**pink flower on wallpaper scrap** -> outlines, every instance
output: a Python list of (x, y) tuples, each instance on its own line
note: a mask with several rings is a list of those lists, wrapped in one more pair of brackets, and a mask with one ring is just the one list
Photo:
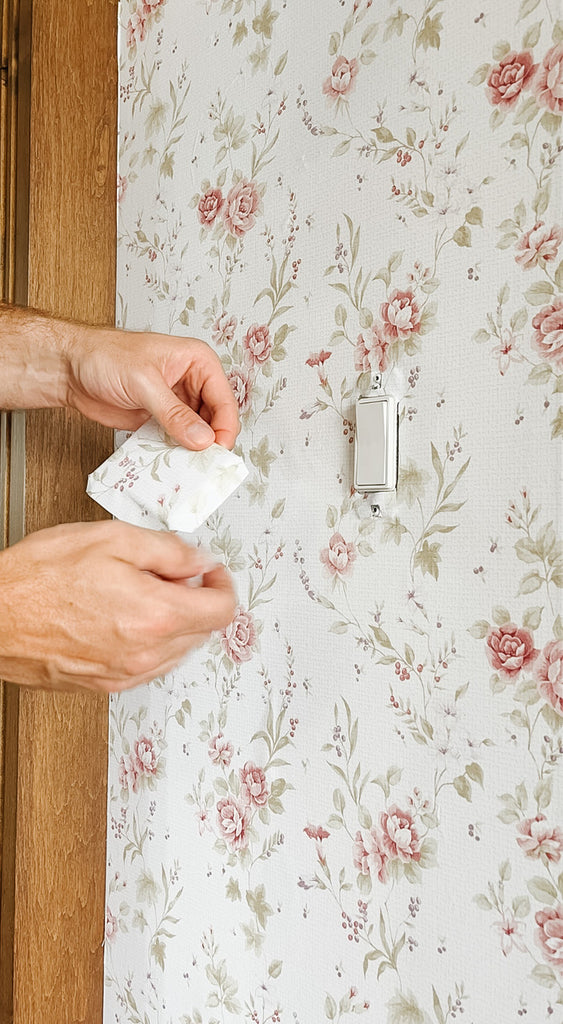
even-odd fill
[(538, 68), (533, 84), (533, 89), (538, 105), (545, 107), (556, 115), (563, 114), (563, 44), (559, 43), (551, 48), (546, 54)]
[(563, 973), (563, 905), (559, 903), (554, 907), (546, 907), (535, 913), (535, 921), (539, 927), (535, 934), (536, 939), (545, 959), (559, 971)]
[(331, 352), (322, 350), (318, 353), (312, 353), (306, 361), (306, 365), (313, 367), (317, 367), (321, 366), (329, 359), (332, 354)]
[(363, 372), (369, 371), (382, 372), (387, 368), (387, 351), (389, 343), (385, 335), (384, 324), (376, 322), (362, 334), (358, 335), (357, 343), (355, 349), (355, 370)]
[(531, 666), (539, 651), (533, 647), (533, 636), (528, 629), (510, 622), (500, 626), (491, 626), (486, 637), (486, 653), (489, 661), (494, 670), (503, 678), (508, 681), (514, 681), (523, 669)]
[(149, 775), (154, 775), (157, 769), (160, 751), (156, 744), (149, 738), (142, 736), (134, 743), (134, 752), (140, 774)]
[(126, 30), (126, 42), (128, 49), (140, 42), (144, 41), (146, 34), (146, 22), (147, 16), (143, 8), (139, 6), (135, 12), (131, 16), (128, 22)]
[(260, 807), (267, 805), (268, 795), (268, 788), (264, 771), (252, 762), (246, 762), (243, 768), (239, 770), (239, 774), (241, 781), (241, 787), (240, 798), (243, 803)]
[(222, 208), (222, 216), (226, 230), (235, 237), (241, 237), (255, 225), (256, 215), (260, 207), (260, 197), (255, 183), (244, 178), (232, 187), (227, 196)]
[(267, 361), (271, 353), (272, 345), (269, 329), (267, 325), (263, 325), (253, 324), (248, 330), (243, 340), (243, 346), (245, 350), (245, 355), (251, 366), (262, 364)]
[(121, 788), (125, 790), (130, 790), (135, 793), (137, 793), (139, 773), (139, 765), (136, 758), (132, 754), (128, 754), (121, 757), (119, 764), (119, 770), (118, 775)]
[(167, 0), (142, 0), (144, 10), (148, 14), (154, 13), (160, 7), (164, 6)]
[(502, 328), (500, 332), (500, 337), (499, 344), (492, 349), (492, 355), (498, 357), (499, 371), (501, 376), (504, 376), (508, 369), (511, 362), (522, 362), (524, 357), (518, 350), (516, 346), (516, 339), (512, 332), (509, 328)]
[(534, 666), (534, 676), (540, 693), (543, 697), (559, 715), (563, 716), (563, 642), (559, 640), (553, 640), (548, 643), (540, 653)]
[(197, 210), (200, 223), (206, 227), (210, 227), (215, 221), (223, 206), (224, 200), (220, 188), (209, 188), (199, 199)]
[(387, 880), (387, 855), (384, 847), (383, 838), (377, 829), (373, 828), (369, 830), (357, 831), (353, 845), (353, 862), (356, 869), (362, 874), (376, 877), (384, 884)]
[(563, 296), (557, 296), (550, 305), (542, 307), (532, 320), (532, 326), (535, 330), (532, 340), (532, 344), (542, 357), (553, 363), (558, 367), (563, 369)]
[(524, 931), (524, 922), (516, 920), (511, 910), (505, 910), (501, 921), (494, 922), (492, 927), (500, 933), (500, 939), (502, 952), (505, 957), (515, 948), (522, 952), (526, 952), (526, 947), (522, 935)]
[(516, 826), (522, 836), (517, 838), (517, 843), (527, 856), (534, 859), (541, 858), (544, 862), (549, 861), (553, 863), (559, 863), (563, 849), (563, 830), (557, 826), (551, 826), (547, 824), (545, 815), (539, 814), (534, 818), (525, 819)]
[(120, 203), (122, 202), (125, 196), (127, 190), (128, 184), (128, 178), (119, 174), (117, 176), (117, 202)]
[(511, 50), (489, 73), (486, 85), (489, 101), (502, 109), (507, 109), (515, 105), (523, 89), (529, 88), (537, 67), (533, 62), (533, 55), (528, 51), (517, 53)]
[(338, 56), (332, 66), (331, 74), (324, 82), (322, 88), (323, 93), (328, 97), (330, 101), (334, 102), (340, 98), (349, 94), (353, 90), (359, 67), (357, 60), (353, 58), (350, 60), (342, 56)]
[(215, 345), (228, 344), (233, 341), (235, 331), (238, 321), (236, 316), (229, 316), (228, 312), (223, 312), (215, 321), (212, 326), (212, 339)]
[(254, 652), (257, 636), (253, 615), (239, 606), (232, 621), (220, 634), (221, 645), (225, 653), (236, 665), (250, 660)]
[(213, 764), (229, 767), (234, 752), (234, 748), (232, 743), (224, 738), (223, 734), (220, 733), (209, 741), (209, 745), (208, 754)]
[(110, 942), (114, 941), (118, 932), (118, 920), (107, 905), (106, 910), (105, 937)]
[(402, 291), (394, 290), (389, 297), (388, 301), (383, 303), (380, 310), (385, 334), (392, 341), (397, 340), (406, 341), (411, 334), (419, 331), (421, 320), (419, 307), (411, 290)]
[(335, 533), (329, 540), (328, 547), (321, 550), (320, 555), (320, 560), (326, 567), (331, 576), (335, 576), (342, 577), (350, 575), (352, 569), (352, 565), (357, 556), (354, 544), (346, 542), (340, 533)]
[(248, 369), (240, 366), (233, 366), (227, 374), (227, 378), (235, 396), (240, 413), (245, 413), (250, 409), (253, 380)]
[(239, 850), (245, 848), (248, 844), (248, 829), (250, 822), (250, 810), (248, 805), (241, 805), (232, 795), (219, 801), (217, 805), (218, 824), (220, 833), (232, 850)]
[(389, 858), (399, 858), (404, 864), (412, 860), (416, 861), (420, 860), (420, 840), (411, 815), (407, 812), (402, 810), (396, 805), (391, 805), (387, 811), (380, 814), (380, 825), (382, 833), (383, 848)]
[(308, 838), (316, 840), (322, 842), (326, 838), (330, 836), (329, 832), (321, 826), (314, 826), (310, 824), (303, 829)]
[(557, 225), (548, 228), (543, 221), (539, 221), (516, 242), (515, 248), (519, 251), (515, 257), (516, 261), (526, 270), (536, 266), (541, 261), (548, 262), (554, 260), (557, 256), (559, 247), (563, 239), (563, 229)]

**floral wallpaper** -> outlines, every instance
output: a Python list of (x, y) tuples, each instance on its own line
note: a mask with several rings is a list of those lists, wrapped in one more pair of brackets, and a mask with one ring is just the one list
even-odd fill
[[(326, 0), (305, 4), (292, 0), (122, 0), (120, 10), (120, 95), (118, 323), (128, 327), (204, 337), (218, 352), (239, 404), (243, 428), (236, 446), (250, 470), (247, 480), (196, 535), (234, 574), (240, 603), (233, 623), (165, 679), (111, 701), (105, 1020), (122, 1024), (321, 1024), (362, 1018), (375, 1024), (559, 1024), (563, 1019), (563, 554), (560, 537), (563, 364), (563, 214), (562, 207), (563, 21), (556, 0), (472, 0)], [(374, 372), (400, 404), (398, 490), (375, 500), (353, 490), (354, 402), (369, 389)]]

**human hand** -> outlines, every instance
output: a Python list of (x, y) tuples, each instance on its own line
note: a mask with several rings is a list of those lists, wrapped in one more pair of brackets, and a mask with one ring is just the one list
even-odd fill
[(69, 365), (68, 403), (88, 417), (109, 426), (135, 431), (152, 414), (176, 442), (192, 450), (203, 450), (214, 441), (230, 450), (240, 429), (236, 402), (217, 355), (201, 340), (148, 333), (136, 333), (90, 327), (76, 328), (67, 349)]
[[(198, 549), (185, 545), (176, 535), (152, 531), (117, 522), (66, 524), (34, 533), (0, 554), (0, 678), (29, 686), (61, 690), (88, 688), (105, 692), (128, 689), (170, 671), (188, 651), (202, 643), (213, 630), (224, 628), (234, 618), (235, 598), (230, 575)], [(203, 574), (202, 587), (189, 586), (185, 581)]]

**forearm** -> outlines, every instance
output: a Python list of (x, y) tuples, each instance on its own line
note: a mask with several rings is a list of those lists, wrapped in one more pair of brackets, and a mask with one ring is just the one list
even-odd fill
[(18, 409), (63, 406), (68, 404), (69, 372), (69, 353), (81, 328), (78, 324), (57, 319), (31, 310), (0, 304), (0, 409)]

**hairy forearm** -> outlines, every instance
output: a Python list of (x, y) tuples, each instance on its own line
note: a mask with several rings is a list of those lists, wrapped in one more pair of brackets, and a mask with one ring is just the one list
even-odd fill
[(62, 406), (68, 404), (69, 370), (69, 353), (81, 328), (78, 324), (57, 319), (32, 310), (0, 304), (0, 409), (20, 409)]

